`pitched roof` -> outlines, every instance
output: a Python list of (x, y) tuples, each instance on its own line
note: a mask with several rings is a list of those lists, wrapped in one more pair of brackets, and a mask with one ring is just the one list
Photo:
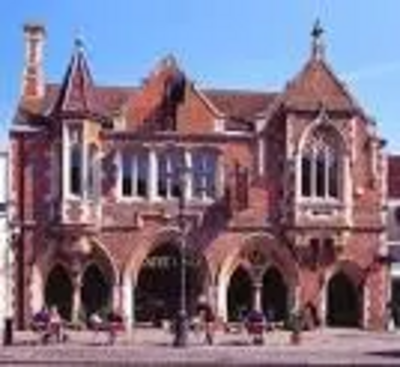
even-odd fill
[(388, 199), (400, 199), (400, 155), (389, 155), (388, 157), (387, 180), (388, 189), (387, 187), (388, 194)]
[(322, 105), (329, 109), (342, 110), (353, 110), (358, 108), (356, 103), (344, 84), (338, 78), (324, 59), (319, 57), (311, 57), (300, 72), (292, 81), (288, 83), (284, 92), (284, 104), (288, 107), (303, 109), (313, 109), (318, 108)]
[(275, 99), (278, 93), (271, 93), (255, 91), (235, 90), (207, 89), (202, 91), (212, 103), (216, 106), (218, 110), (230, 117), (246, 120), (252, 119), (259, 113), (266, 110)]
[[(275, 99), (278, 93), (272, 93), (240, 90), (205, 89), (201, 91), (219, 111), (228, 116), (242, 120), (251, 120), (260, 112), (266, 110)], [(119, 86), (93, 86), (91, 93), (91, 106), (98, 112), (108, 115), (113, 113), (124, 107), (131, 98), (136, 95), (139, 89), (137, 87)], [(45, 96), (40, 109), (42, 113), (48, 113), (54, 109), (59, 102), (63, 91), (62, 85), (58, 84), (48, 83), (45, 89)]]
[[(97, 86), (93, 88), (92, 95), (93, 104), (96, 111), (106, 114), (111, 114), (120, 109), (127, 101), (131, 97), (137, 92), (137, 88), (124, 86)], [(61, 86), (58, 84), (50, 84), (52, 83), (46, 85), (46, 92), (42, 110), (45, 113), (53, 109), (59, 94), (61, 90)]]
[(55, 111), (80, 111), (84, 112), (89, 111), (94, 111), (95, 105), (93, 90), (94, 86), (89, 67), (84, 54), (82, 42), (78, 40), (75, 43), (75, 48), (62, 83), (54, 107)]

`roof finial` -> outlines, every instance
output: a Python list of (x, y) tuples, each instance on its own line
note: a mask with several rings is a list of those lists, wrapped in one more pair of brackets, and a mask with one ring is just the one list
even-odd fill
[(74, 42), (75, 50), (78, 52), (82, 52), (84, 49), (84, 43), (83, 39), (81, 35), (77, 35)]
[(317, 19), (314, 24), (313, 28), (311, 32), (312, 40), (312, 55), (313, 59), (317, 59), (318, 60), (323, 59), (324, 55), (325, 49), (324, 43), (322, 38), (324, 31), (324, 30), (319, 19)]

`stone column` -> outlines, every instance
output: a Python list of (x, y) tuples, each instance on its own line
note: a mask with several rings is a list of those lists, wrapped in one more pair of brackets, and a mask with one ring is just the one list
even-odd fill
[(72, 301), (72, 322), (75, 324), (79, 323), (79, 316), (81, 308), (81, 296), (82, 276), (81, 272), (82, 268), (80, 261), (74, 258), (72, 266), (72, 284), (73, 288)]
[(158, 164), (157, 153), (155, 149), (154, 148), (149, 150), (149, 170), (148, 175), (149, 175), (148, 179), (149, 185), (149, 197), (150, 201), (156, 201), (158, 197)]
[(262, 312), (262, 282), (260, 281), (254, 281), (253, 286), (253, 309), (257, 311)]
[(112, 306), (114, 310), (121, 310), (122, 308), (122, 293), (123, 289), (122, 284), (122, 280), (119, 279), (119, 277), (113, 285), (112, 292)]
[(184, 176), (185, 174), (184, 193), (184, 198), (187, 200), (191, 200), (193, 196), (193, 182), (192, 161), (192, 152), (189, 150), (185, 150), (184, 155), (184, 163), (185, 169)]

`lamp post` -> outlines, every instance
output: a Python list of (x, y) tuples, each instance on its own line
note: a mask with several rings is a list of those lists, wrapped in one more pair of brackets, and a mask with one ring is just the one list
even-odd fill
[(187, 174), (189, 173), (189, 169), (185, 166), (181, 168), (179, 175), (179, 187), (178, 210), (178, 226), (180, 234), (180, 244), (179, 248), (180, 256), (180, 296), (179, 309), (177, 313), (174, 328), (175, 334), (173, 344), (176, 347), (186, 347), (188, 340), (188, 319), (186, 303), (186, 228), (184, 216), (185, 204), (185, 195)]

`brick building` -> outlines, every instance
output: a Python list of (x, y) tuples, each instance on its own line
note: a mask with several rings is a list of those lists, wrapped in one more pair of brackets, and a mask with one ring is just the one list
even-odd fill
[(10, 134), (12, 155), (12, 196), (16, 205), (14, 224), (20, 227), (19, 236), (15, 239), (17, 320), (21, 328), (44, 303), (58, 305), (63, 317), (74, 320), (114, 307), (123, 311), (129, 323), (161, 320), (175, 315), (180, 301), (180, 248), (185, 243), (186, 301), (189, 312), (193, 312), (199, 297), (206, 297), (221, 320), (236, 320), (245, 309), (256, 308), (266, 312), (277, 321), (286, 320), (291, 310), (304, 310), (309, 323), (374, 328), (383, 327), (388, 283), (383, 214), (385, 170), (381, 142), (374, 124), (332, 70), (326, 58), (321, 28), (317, 25), (312, 32), (310, 52), (299, 72), (279, 91), (200, 89), (170, 56), (162, 60), (138, 87), (98, 86), (93, 78), (81, 42), (77, 41), (63, 80), (56, 85), (45, 82), (42, 58), (45, 30), (40, 24), (25, 25), (26, 53), (21, 99)]
[(388, 155), (387, 178), (387, 237), (388, 252), (390, 261), (390, 277), (391, 281), (390, 292), (390, 296), (393, 320), (396, 327), (400, 327), (400, 155)]

